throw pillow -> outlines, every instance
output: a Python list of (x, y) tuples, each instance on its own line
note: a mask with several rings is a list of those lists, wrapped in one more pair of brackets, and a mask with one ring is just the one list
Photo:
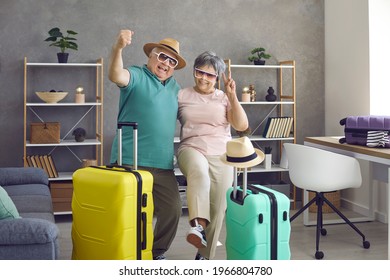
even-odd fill
[(0, 219), (15, 218), (20, 218), (19, 213), (15, 205), (11, 199), (6, 191), (0, 185)]

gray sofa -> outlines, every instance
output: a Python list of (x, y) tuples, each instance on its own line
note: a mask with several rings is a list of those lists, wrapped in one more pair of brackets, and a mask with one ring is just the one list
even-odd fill
[(24, 260), (37, 259), (41, 260), (58, 259), (59, 255), (59, 230), (55, 223), (50, 192), (48, 185), (48, 177), (44, 170), (39, 168), (30, 168), (13, 167), (9, 168), (0, 168), (0, 184), (6, 191), (14, 203), (21, 217), (19, 218), (4, 219), (0, 220), (0, 259), (7, 260)]

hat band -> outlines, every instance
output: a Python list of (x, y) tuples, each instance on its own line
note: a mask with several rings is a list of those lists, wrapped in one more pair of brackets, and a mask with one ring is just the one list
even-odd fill
[(257, 155), (254, 151), (254, 153), (248, 156), (244, 157), (232, 157), (228, 156), (226, 157), (228, 162), (236, 162), (234, 163), (241, 162), (247, 162), (256, 158), (257, 156)]
[(170, 49), (176, 53), (177, 54), (179, 53), (173, 48), (172, 47), (165, 44), (160, 44)]

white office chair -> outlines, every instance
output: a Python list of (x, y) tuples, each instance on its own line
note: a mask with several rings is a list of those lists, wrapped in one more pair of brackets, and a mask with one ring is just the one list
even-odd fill
[(317, 215), (316, 248), (315, 259), (323, 259), (324, 253), (319, 250), (319, 246), (320, 234), (324, 236), (328, 233), (323, 227), (322, 205), (325, 203), (331, 207), (336, 214), (337, 214), (363, 238), (363, 246), (366, 250), (370, 247), (370, 243), (365, 240), (365, 235), (344, 215), (323, 195), (327, 193), (349, 188), (359, 188), (362, 182), (359, 162), (354, 158), (315, 148), (297, 144), (285, 143), (284, 146), (287, 156), (290, 180), (296, 186), (302, 189), (314, 192), (316, 195), (294, 215), (290, 219), (290, 223), (313, 203), (317, 203)]

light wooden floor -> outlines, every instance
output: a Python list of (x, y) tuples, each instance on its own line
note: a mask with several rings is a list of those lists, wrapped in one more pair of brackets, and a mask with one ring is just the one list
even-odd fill
[[(362, 248), (362, 239), (347, 225), (343, 224), (326, 226), (327, 232), (327, 236), (321, 238), (320, 249), (325, 253), (324, 260), (383, 260), (387, 259), (387, 224), (374, 221), (372, 222), (357, 223), (356, 226), (366, 235), (366, 239), (371, 243), (371, 247), (367, 249)], [(292, 222), (291, 226), (290, 247), (292, 260), (315, 260), (314, 256), (315, 250), (315, 227), (305, 227), (302, 223), (302, 215)], [(170, 249), (166, 254), (167, 258), (171, 260), (189, 260), (194, 259), (197, 250), (186, 242), (185, 237), (188, 228), (187, 215), (187, 211), (183, 209), (183, 214), (181, 219), (176, 237)], [(72, 242), (71, 241), (71, 224), (72, 218), (70, 214), (63, 216), (56, 216), (57, 224), (60, 230), (60, 244), (61, 250), (60, 255), (60, 259), (65, 260), (71, 259)], [(221, 260), (226, 259), (226, 254), (224, 245), (223, 244), (217, 248), (216, 259)], [(220, 242), (224, 243), (225, 239), (225, 231), (224, 227), (220, 237)], [(290, 214), (295, 213), (292, 210)]]

